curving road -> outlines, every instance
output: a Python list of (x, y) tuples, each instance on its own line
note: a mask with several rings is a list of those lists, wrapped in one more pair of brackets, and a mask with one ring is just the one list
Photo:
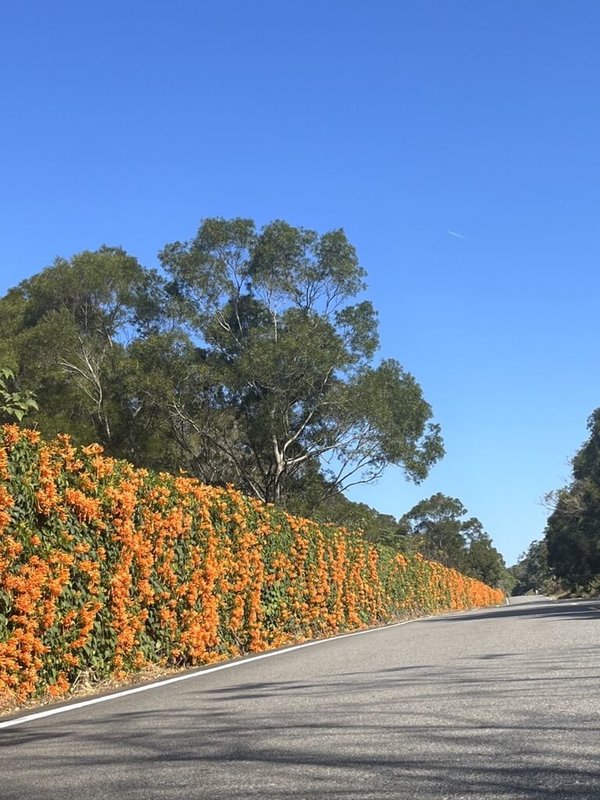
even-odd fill
[(203, 671), (181, 681), (79, 707), (39, 719), (0, 721), (0, 799), (5, 800), (156, 800), (305, 798), (309, 800), (416, 800), (530, 798), (554, 800), (598, 800), (600, 796), (600, 601), (555, 602), (544, 598), (512, 599), (510, 606), (427, 619), (240, 662), (229, 668)]

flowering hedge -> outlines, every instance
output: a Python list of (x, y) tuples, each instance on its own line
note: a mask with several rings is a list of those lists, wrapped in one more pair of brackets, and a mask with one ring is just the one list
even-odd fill
[(376, 548), (356, 534), (291, 516), (230, 489), (207, 487), (190, 478), (152, 473), (104, 456), (99, 445), (75, 449), (66, 435), (44, 444), (37, 432), (10, 425), (0, 427), (0, 704), (22, 702), (37, 695), (63, 696), (82, 674), (92, 679), (120, 678), (153, 664), (171, 667), (205, 664), (297, 641), (384, 622), (407, 613), (423, 613), (493, 604), (502, 601), (502, 593), (438, 564)]

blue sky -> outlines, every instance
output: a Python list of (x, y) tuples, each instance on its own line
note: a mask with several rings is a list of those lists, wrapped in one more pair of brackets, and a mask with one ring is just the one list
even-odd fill
[(354, 490), (350, 495), (396, 517), (437, 490), (458, 497), (482, 522), (510, 564), (542, 532), (547, 514), (540, 497), (569, 480), (569, 459), (585, 438), (587, 417), (600, 403), (598, 344), (600, 329), (600, 86), (600, 4), (594, 0), (469, 0), (250, 2), (63, 2), (6, 4), (0, 27), (0, 83), (2, 100), (0, 210), (0, 293), (61, 257), (104, 244), (121, 245), (150, 267), (165, 242), (192, 237), (202, 216), (249, 216), (261, 224), (276, 218), (321, 231), (343, 226), (368, 273), (369, 294), (380, 314), (381, 357), (395, 357), (418, 378), (443, 430), (448, 454), (420, 487), (406, 483), (399, 470), (390, 470), (378, 484)]

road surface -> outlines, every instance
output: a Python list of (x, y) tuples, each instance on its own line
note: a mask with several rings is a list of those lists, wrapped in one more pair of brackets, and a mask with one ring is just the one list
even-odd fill
[(598, 800), (600, 796), (600, 601), (556, 602), (542, 598), (528, 598), (505, 607), (443, 616), (330, 641), (204, 673), (188, 679), (35, 720), (0, 722), (0, 799), (5, 800), (158, 800), (303, 798), (313, 800), (416, 800), (528, 798), (555, 800)]

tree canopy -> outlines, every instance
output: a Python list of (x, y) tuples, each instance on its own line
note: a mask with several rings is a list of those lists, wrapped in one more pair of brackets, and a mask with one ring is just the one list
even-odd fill
[(502, 555), (493, 547), (490, 536), (484, 531), (482, 523), (475, 517), (467, 517), (468, 511), (459, 499), (438, 493), (428, 498), (422, 500), (400, 518), (398, 530), (399, 535), (398, 542), (401, 548), (411, 551), (418, 551), (427, 558), (434, 560), (483, 581), (489, 585), (507, 588), (511, 581)]
[(150, 336), (159, 324), (162, 311), (160, 301), (161, 280), (155, 272), (145, 269), (132, 257), (119, 248), (102, 247), (96, 252), (85, 251), (68, 260), (58, 258), (53, 265), (15, 287), (0, 302), (0, 324), (3, 334), (0, 350), (0, 362), (9, 365), (18, 374), (20, 384), (36, 393), (40, 413), (29, 416), (45, 434), (70, 433), (77, 442), (100, 441), (109, 453), (143, 461), (142, 423), (147, 407), (143, 405), (136, 378), (140, 366), (132, 356), (134, 341)]
[(515, 582), (512, 593), (516, 595), (523, 595), (531, 592), (548, 594), (554, 592), (557, 588), (556, 579), (548, 564), (548, 556), (547, 545), (544, 540), (537, 540), (532, 542), (527, 551), (522, 554), (517, 564), (509, 568)]
[(418, 481), (426, 476), (429, 468), (444, 452), (438, 426), (430, 421), (432, 413), (415, 379), (394, 360), (371, 364), (378, 344), (376, 314), (369, 300), (356, 301), (365, 274), (352, 247), (341, 229), (321, 235), (277, 220), (258, 231), (250, 219), (205, 219), (193, 241), (168, 245), (161, 254), (161, 262), (171, 281), (167, 287), (184, 333), (197, 347), (192, 371), (168, 404), (179, 426), (179, 439), (186, 442), (196, 461), (205, 457), (206, 449), (222, 460), (223, 468), (237, 484), (266, 501), (279, 502), (293, 478), (317, 463), (331, 491), (377, 478), (389, 464), (401, 465), (409, 478)]
[(120, 248), (105, 247), (60, 260), (8, 292), (0, 301), (0, 363), (13, 370), (23, 390), (34, 392), (40, 407), (31, 417), (45, 434), (68, 432), (79, 442), (100, 441), (110, 453), (156, 469), (184, 470), (210, 483), (231, 483), (268, 502), (290, 502), (311, 483), (313, 494), (334, 495), (353, 483), (375, 480), (389, 464), (400, 466), (409, 480), (421, 481), (444, 452), (439, 427), (416, 379), (395, 360), (374, 361), (378, 347), (377, 314), (363, 295), (365, 272), (342, 229), (321, 234), (277, 220), (258, 230), (251, 219), (205, 219), (191, 241), (167, 244), (160, 253), (161, 271), (149, 270)]
[(549, 496), (554, 504), (554, 509), (548, 520), (545, 535), (548, 563), (556, 575), (571, 588), (588, 586), (600, 577), (600, 407), (593, 412), (588, 421), (589, 436), (572, 460), (573, 480), (568, 486)]

